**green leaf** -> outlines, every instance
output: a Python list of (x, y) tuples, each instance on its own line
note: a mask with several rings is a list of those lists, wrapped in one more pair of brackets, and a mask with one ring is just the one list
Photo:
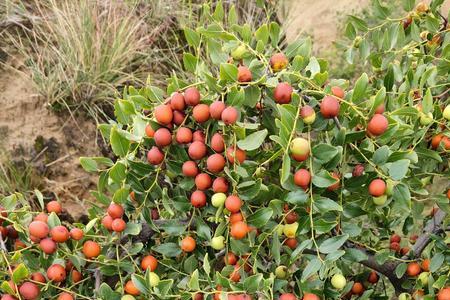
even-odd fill
[(339, 152), (338, 148), (335, 147), (331, 145), (323, 143), (321, 143), (313, 147), (312, 152), (314, 158), (318, 160), (323, 164), (324, 164), (332, 160)]
[(391, 178), (395, 180), (399, 180), (403, 179), (406, 175), (408, 171), (410, 162), (410, 160), (406, 159), (401, 159), (392, 163), (389, 168), (389, 174)]
[(166, 243), (162, 244), (152, 247), (153, 250), (164, 255), (168, 257), (175, 257), (181, 254), (181, 250), (179, 246), (177, 244), (169, 242), (170, 243)]
[(302, 274), (301, 281), (305, 281), (306, 280), (320, 269), (322, 265), (321, 261), (317, 258), (313, 258), (313, 259), (309, 261)]
[(245, 93), (245, 98), (243, 104), (249, 107), (254, 108), (256, 104), (260, 101), (261, 97), (261, 90), (256, 86), (249, 86), (244, 89)]
[(140, 224), (128, 222), (126, 228), (123, 233), (125, 235), (133, 235), (133, 236), (137, 235), (141, 232), (142, 228), (142, 225)]
[(257, 274), (247, 277), (244, 281), (243, 285), (248, 293), (255, 293), (259, 289), (261, 281), (262, 281), (263, 277), (264, 276), (260, 273), (261, 274)]
[(122, 182), (126, 177), (126, 165), (119, 161), (110, 169), (109, 173), (109, 177), (114, 181), (118, 183)]
[(283, 157), (282, 167), (281, 172), (281, 183), (282, 183), (286, 182), (290, 175), (291, 160), (288, 153), (285, 153)]
[(188, 285), (189, 289), (191, 290), (198, 291), (200, 289), (199, 282), (199, 276), (198, 269), (196, 269), (191, 275)]
[(130, 145), (130, 141), (122, 136), (118, 131), (117, 127), (113, 126), (111, 130), (110, 140), (112, 149), (114, 153), (118, 156), (122, 157), (126, 155), (128, 151)]
[(198, 33), (191, 29), (187, 27), (184, 28), (184, 33), (186, 40), (188, 43), (188, 45), (194, 48), (196, 48), (199, 46), (200, 42), (200, 36)]
[(324, 243), (323, 241), (319, 247), (319, 252), (327, 254), (333, 252), (337, 250), (345, 243), (349, 236), (347, 235), (341, 235), (339, 236), (335, 236), (324, 241)]
[(26, 266), (22, 263), (15, 268), (13, 272), (12, 277), (13, 282), (17, 284), (21, 282), (21, 281), (29, 276), (29, 272)]
[(47, 222), (50, 228), (53, 228), (57, 226), (61, 225), (61, 222), (59, 218), (56, 214), (55, 212), (51, 212), (48, 217), (48, 218)]
[(405, 273), (407, 268), (407, 264), (405, 263), (401, 263), (398, 265), (397, 266), (395, 270), (395, 273), (397, 277), (397, 278), (401, 278)]
[(211, 266), (210, 266), (208, 253), (206, 253), (203, 260), (203, 268), (206, 274), (210, 274), (211, 270)]
[(256, 30), (255, 35), (257, 41), (262, 41), (263, 44), (267, 44), (269, 39), (269, 32), (267, 24), (263, 24)]
[(368, 258), (368, 255), (359, 249), (349, 248), (345, 250), (346, 252), (346, 253), (344, 257), (345, 258), (351, 261), (358, 262), (365, 260)]
[(220, 79), (223, 80), (230, 82), (234, 82), (237, 81), (238, 72), (238, 68), (235, 65), (227, 63), (222, 63), (220, 66)]
[(441, 253), (437, 253), (431, 258), (430, 263), (430, 272), (436, 272), (442, 265), (445, 259), (445, 258), (444, 254), (440, 252)]
[(422, 104), (422, 109), (423, 113), (428, 114), (426, 113), (432, 112), (433, 108), (433, 99), (432, 94), (430, 88), (428, 88), (423, 99)]
[(160, 295), (164, 297), (164, 296), (168, 294), (173, 285), (173, 279), (167, 279), (165, 280), (161, 280), (158, 285), (157, 287), (160, 293)]
[(280, 263), (280, 251), (281, 245), (278, 234), (276, 230), (272, 236), (271, 248), (271, 252), (274, 260), (277, 265)]
[(320, 188), (325, 188), (330, 186), (338, 182), (338, 180), (331, 176), (327, 171), (322, 169), (319, 173), (315, 174), (312, 178), (312, 181), (314, 185)]
[(373, 158), (373, 162), (378, 165), (384, 164), (388, 159), (389, 158), (390, 150), (388, 146), (384, 145), (376, 150), (374, 153)]
[(391, 91), (393, 87), (394, 83), (394, 70), (392, 65), (389, 65), (388, 69), (384, 78), (384, 85), (387, 91)]
[(263, 143), (268, 133), (268, 129), (264, 129), (253, 133), (248, 136), (244, 139), (237, 142), (239, 148), (250, 151), (258, 149)]
[(80, 157), (79, 161), (84, 170), (88, 172), (97, 172), (98, 168), (96, 161), (90, 158), (86, 157)]
[(269, 26), (269, 33), (271, 41), (272, 46), (275, 47), (278, 45), (280, 38), (281, 29), (279, 24), (275, 22), (271, 22)]
[(44, 209), (44, 202), (42, 193), (37, 189), (35, 189), (34, 192), (41, 208)]
[(251, 225), (257, 228), (260, 228), (264, 226), (269, 221), (273, 214), (273, 210), (270, 208), (266, 207), (258, 210), (247, 218), (247, 222)]
[(193, 72), (193, 74), (196, 70), (198, 62), (198, 58), (193, 55), (194, 54), (188, 53), (183, 53), (183, 65), (186, 70), (186, 71)]
[(213, 14), (213, 19), (217, 21), (218, 22), (222, 22), (224, 18), (224, 9), (221, 1), (219, 1), (216, 5), (216, 7)]
[(285, 199), (284, 200), (289, 203), (298, 206), (306, 204), (309, 197), (308, 194), (305, 193), (303, 189), (299, 189), (299, 190), (294, 191), (287, 194)]
[(397, 203), (398, 201), (399, 207), (400, 207), (409, 211), (411, 208), (411, 197), (409, 189), (405, 184), (401, 183), (395, 186), (393, 192), (393, 198)]
[(320, 197), (322, 198), (316, 199), (315, 198), (314, 205), (321, 213), (325, 213), (329, 211), (343, 211), (343, 208), (336, 202), (328, 198)]
[(132, 274), (131, 277), (131, 279), (133, 283), (139, 291), (145, 294), (148, 294), (149, 292), (149, 286), (146, 280), (141, 276), (136, 274)]
[(356, 82), (355, 85), (352, 96), (352, 102), (357, 103), (358, 103), (364, 98), (365, 94), (368, 84), (368, 75), (365, 73), (363, 73)]

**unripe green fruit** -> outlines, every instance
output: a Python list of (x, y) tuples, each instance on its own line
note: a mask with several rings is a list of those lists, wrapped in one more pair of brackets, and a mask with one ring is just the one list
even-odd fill
[(218, 208), (223, 206), (227, 197), (226, 196), (224, 193), (216, 193), (212, 196), (211, 201), (211, 202), (213, 206)]
[(121, 297), (121, 300), (136, 300), (134, 299), (136, 298), (131, 295), (125, 295)]
[(420, 123), (423, 127), (424, 126), (431, 124), (433, 121), (433, 116), (431, 112), (430, 112), (427, 114), (422, 113), (420, 117)]
[(389, 178), (386, 182), (386, 189), (385, 193), (387, 196), (391, 196), (393, 192), (394, 184), (395, 183), (391, 180)]
[(298, 137), (291, 141), (290, 149), (293, 154), (296, 155), (305, 155), (309, 153), (309, 143), (306, 139)]
[(291, 224), (285, 224), (283, 230), (284, 235), (289, 238), (295, 238), (297, 229), (298, 229), (299, 224), (297, 223), (299, 222), (295, 222)]
[(387, 197), (386, 195), (384, 195), (377, 197), (373, 197), (373, 201), (375, 205), (380, 206), (384, 205), (386, 203)]
[(340, 290), (344, 288), (345, 287), (347, 282), (346, 281), (345, 277), (341, 274), (336, 274), (332, 277), (331, 282), (332, 286), (336, 289)]
[(255, 176), (260, 177), (264, 173), (266, 169), (263, 167), (258, 167), (255, 171)]
[(153, 287), (157, 286), (158, 285), (160, 280), (159, 276), (155, 273), (154, 272), (150, 272), (149, 274), (149, 278), (150, 286)]
[(407, 293), (402, 293), (400, 294), (398, 299), (401, 300), (407, 300), (411, 299), (410, 295)]
[(443, 112), (443, 116), (445, 119), (450, 121), (450, 104), (446, 106)]
[(242, 44), (241, 45), (234, 49), (231, 53), (232, 58), (236, 60), (241, 60), (247, 52), (246, 46)]
[(225, 248), (225, 240), (224, 236), (218, 236), (211, 239), (211, 247), (216, 250), (221, 250)]
[(422, 284), (424, 286), (428, 284), (428, 280), (429, 274), (428, 272), (422, 272), (418, 277), (418, 279)]
[(354, 39), (354, 43), (353, 44), (355, 48), (359, 48), (360, 44), (361, 44), (362, 38), (359, 36), (358, 36)]
[(286, 278), (287, 274), (287, 267), (285, 266), (278, 266), (275, 270), (275, 274), (277, 278), (282, 279)]

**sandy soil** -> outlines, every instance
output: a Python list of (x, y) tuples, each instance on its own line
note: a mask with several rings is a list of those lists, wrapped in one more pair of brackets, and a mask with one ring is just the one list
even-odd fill
[[(80, 166), (78, 160), (79, 156), (89, 156), (98, 155), (98, 148), (96, 144), (97, 131), (94, 122), (78, 117), (76, 122), (66, 116), (60, 118), (54, 112), (49, 109), (44, 100), (39, 97), (30, 80), (26, 75), (7, 67), (0, 74), (0, 131), (0, 145), (17, 157), (26, 159), (44, 175), (45, 191), (54, 193), (73, 217), (77, 217), (84, 213), (85, 209), (82, 204), (82, 199), (90, 197), (88, 191), (95, 186), (95, 178), (84, 171)], [(20, 70), (19, 62), (13, 62), (13, 66)]]

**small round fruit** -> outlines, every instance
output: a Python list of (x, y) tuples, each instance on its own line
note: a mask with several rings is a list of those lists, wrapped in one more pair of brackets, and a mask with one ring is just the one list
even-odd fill
[(35, 283), (29, 282), (24, 282), (19, 288), (19, 292), (21, 297), (25, 300), (34, 300), (38, 298), (40, 293), (40, 289), (39, 288)]
[(116, 232), (123, 232), (126, 228), (126, 223), (123, 219), (117, 218), (119, 219), (114, 219), (112, 223), (112, 230)]
[(185, 103), (189, 106), (196, 106), (200, 101), (200, 94), (197, 88), (193, 87), (189, 87), (191, 88), (187, 88), (184, 93), (184, 97)]
[(359, 282), (355, 282), (353, 285), (351, 290), (352, 294), (358, 295), (362, 295), (364, 292), (364, 286)]
[(196, 177), (199, 171), (197, 164), (193, 161), (187, 161), (183, 163), (182, 168), (182, 172), (185, 176), (190, 177)]
[(310, 293), (305, 293), (302, 299), (303, 300), (320, 300), (320, 297), (314, 294)]
[(109, 215), (107, 215), (103, 217), (101, 222), (104, 227), (109, 231), (112, 231), (112, 223), (114, 219)]
[(209, 110), (209, 106), (205, 104), (197, 104), (193, 109), (193, 117), (195, 121), (199, 123), (203, 123), (209, 120), (210, 114)]
[(134, 296), (126, 294), (127, 295), (123, 295), (121, 298), (121, 300), (136, 300), (136, 298)]
[(374, 197), (372, 198), (375, 205), (380, 206), (384, 205), (386, 203), (387, 199), (387, 195), (382, 195), (378, 197)]
[(384, 115), (380, 114), (375, 114), (371, 119), (368, 124), (367, 130), (371, 135), (376, 136), (382, 135), (387, 129), (388, 127), (388, 121), (386, 117)]
[(345, 277), (341, 274), (336, 274), (331, 278), (331, 283), (332, 285), (335, 289), (339, 290), (343, 289), (346, 285), (347, 282), (346, 281)]
[(122, 206), (122, 205), (112, 202), (111, 202), (107, 210), (108, 215), (112, 217), (113, 219), (120, 218), (124, 215), (124, 210)]
[(230, 53), (233, 59), (238, 60), (244, 59), (243, 58), (248, 51), (247, 50), (246, 46), (243, 44), (242, 44), (237, 47)]
[(224, 263), (227, 265), (235, 265), (237, 263), (238, 259), (234, 253), (230, 252), (228, 252), (224, 257)]
[(421, 267), (423, 270), (429, 272), (430, 263), (430, 259), (424, 259), (422, 262)]
[(418, 275), (421, 271), (421, 267), (420, 267), (419, 263), (416, 262), (412, 262), (408, 264), (406, 272), (408, 276), (414, 277)]
[(275, 276), (279, 279), (285, 279), (287, 275), (287, 267), (285, 266), (278, 266), (275, 270)]
[(136, 287), (132, 281), (133, 280), (129, 280), (125, 285), (124, 290), (127, 294), (135, 296), (138, 296), (140, 293), (139, 289)]
[(49, 228), (47, 224), (41, 221), (34, 221), (29, 224), (29, 231), (30, 235), (34, 236), (38, 238), (46, 238), (49, 233)]
[(381, 179), (376, 179), (372, 180), (368, 187), (369, 191), (369, 194), (375, 197), (378, 197), (384, 194), (385, 194), (386, 188), (386, 183)]
[(86, 258), (90, 259), (93, 258), (97, 257), (100, 254), (101, 250), (101, 249), (98, 243), (94, 241), (88, 240), (83, 245), (82, 251)]
[(166, 128), (162, 127), (157, 130), (156, 131), (154, 135), (154, 139), (157, 146), (162, 147), (164, 147), (170, 145), (172, 141), (172, 137), (171, 132)]
[(405, 255), (407, 255), (410, 250), (410, 248), (408, 247), (402, 247), (400, 250), (400, 254), (404, 256)]
[(428, 283), (429, 277), (429, 273), (427, 272), (421, 272), (419, 276), (418, 275), (418, 280), (423, 284), (421, 285), (426, 286)]
[(338, 173), (334, 172), (332, 172), (331, 175), (333, 178), (337, 180), (337, 182), (333, 184), (328, 187), (327, 188), (328, 191), (334, 191), (338, 189), (339, 189), (340, 185), (340, 177)]
[(70, 293), (64, 292), (62, 293), (58, 296), (57, 300), (72, 300), (74, 299), (72, 295)]
[(216, 133), (212, 136), (210, 145), (213, 150), (218, 153), (222, 153), (223, 152), (225, 148), (225, 143), (222, 134), (218, 133)]
[(57, 248), (57, 244), (50, 238), (44, 238), (39, 242), (39, 246), (42, 251), (47, 254), (53, 254), (56, 250)]
[(191, 142), (192, 142), (193, 136), (191, 129), (190, 129), (186, 127), (179, 127), (176, 134), (176, 139), (177, 143), (182, 144), (187, 144)]
[(152, 138), (154, 137), (155, 130), (153, 128), (150, 124), (147, 124), (145, 128), (145, 132), (147, 136), (147, 137)]
[(150, 287), (154, 287), (158, 285), (160, 281), (160, 280), (159, 276), (155, 273), (154, 272), (150, 272), (149, 275), (149, 279)]
[(450, 121), (450, 104), (448, 104), (443, 111), (443, 116), (446, 120)]
[(34, 217), (34, 221), (41, 221), (45, 223), (47, 223), (48, 219), (48, 215), (46, 213), (42, 212), (40, 213)]
[(212, 173), (218, 173), (222, 171), (224, 169), (226, 161), (223, 155), (217, 153), (208, 157), (207, 162), (207, 170), (211, 172)]
[(310, 146), (308, 140), (305, 139), (300, 137), (299, 137), (292, 139), (290, 146), (291, 153), (295, 155), (300, 155), (302, 156), (309, 155), (310, 150)]
[(381, 104), (377, 107), (375, 108), (374, 113), (377, 114), (383, 114), (385, 111), (385, 106), (383, 102), (382, 104)]
[(284, 244), (292, 250), (296, 249), (298, 242), (296, 238), (287, 238), (284, 243)]
[(60, 203), (58, 201), (54, 200), (47, 203), (46, 208), (48, 213), (54, 212), (56, 214), (60, 214), (62, 211), (62, 207)]
[(164, 159), (164, 155), (158, 147), (154, 146), (148, 151), (147, 156), (147, 160), (150, 164), (154, 165), (158, 165), (161, 164)]
[(225, 208), (232, 213), (236, 213), (239, 212), (242, 205), (242, 201), (241, 200), (238, 196), (234, 195), (231, 195), (227, 197), (225, 201)]
[(230, 224), (233, 224), (240, 221), (243, 221), (243, 216), (241, 212), (236, 212), (238, 213), (231, 213), (229, 219)]
[(56, 226), (51, 229), (50, 234), (51, 237), (55, 242), (62, 243), (66, 242), (70, 237), (70, 233), (69, 232), (65, 226), (59, 225), (60, 226)]
[(210, 176), (206, 173), (199, 173), (195, 178), (195, 184), (198, 190), (206, 190), (210, 188), (212, 184), (212, 180)]
[(216, 193), (212, 196), (211, 201), (211, 202), (213, 206), (218, 208), (223, 206), (227, 198), (225, 194), (220, 192), (221, 193)]
[(205, 206), (206, 204), (206, 196), (204, 192), (200, 190), (196, 190), (191, 194), (190, 201), (193, 206), (197, 208), (200, 208)]
[(183, 111), (185, 108), (185, 102), (183, 94), (182, 94), (178, 92), (175, 92), (171, 94), (170, 105), (173, 111), (174, 110)]
[(196, 141), (203, 143), (205, 143), (205, 135), (203, 131), (201, 130), (197, 130), (193, 133), (193, 137), (192, 141), (194, 142), (198, 142)]
[(236, 158), (241, 165), (245, 160), (246, 158), (246, 153), (245, 151), (241, 149), (236, 147), (231, 146), (227, 148), (226, 154), (228, 161), (232, 164), (234, 164)]
[(331, 96), (325, 96), (322, 100), (320, 104), (320, 110), (323, 117), (327, 119), (333, 118), (338, 116), (339, 114), (340, 106), (339, 102), (335, 97)]
[(272, 70), (275, 72), (278, 72), (286, 68), (288, 64), (288, 60), (286, 56), (282, 53), (277, 53), (273, 55), (272, 56), (269, 62)]
[(283, 83), (278, 83), (273, 92), (273, 96), (276, 103), (281, 104), (287, 104), (291, 102), (291, 98), (292, 96), (293, 90), (292, 86), (289, 83), (285, 82), (281, 82)]
[(196, 246), (196, 242), (192, 237), (188, 236), (181, 241), (181, 249), (185, 252), (191, 252), (195, 250)]
[(398, 300), (410, 300), (411, 298), (410, 294), (406, 293), (401, 293), (398, 298)]
[(399, 252), (401, 248), (400, 244), (396, 242), (392, 242), (391, 244), (390, 242), (390, 249), (394, 251), (395, 252)]
[(31, 278), (34, 282), (35, 281), (42, 283), (46, 283), (46, 279), (43, 274), (39, 272), (34, 272), (36, 273), (31, 274)]
[(186, 117), (186, 115), (182, 112), (178, 111), (174, 111), (173, 114), (173, 122), (174, 124), (179, 126), (180, 125), (183, 123)]
[(207, 151), (206, 145), (202, 142), (198, 141), (194, 141), (189, 147), (188, 149), (188, 153), (191, 159), (195, 160), (199, 160), (203, 158), (206, 155)]
[(294, 211), (292, 211), (287, 214), (286, 214), (285, 218), (285, 222), (288, 224), (290, 224), (294, 223), (298, 221), (298, 214)]
[(234, 269), (230, 275), (230, 280), (236, 283), (239, 282), (239, 281), (241, 277), (240, 272), (239, 274), (240, 267), (239, 265), (235, 265)]
[(297, 300), (297, 298), (294, 294), (290, 293), (284, 293), (280, 295), (279, 300)]
[(316, 118), (316, 114), (314, 110), (311, 106), (307, 105), (306, 105), (302, 107), (300, 111), (300, 114), (305, 124), (313, 124)]
[(243, 238), (247, 235), (248, 231), (248, 226), (245, 222), (241, 221), (239, 221), (237, 222), (232, 224), (231, 227), (230, 234), (233, 238), (238, 240)]
[(305, 169), (298, 169), (294, 175), (294, 182), (296, 185), (301, 187), (305, 189), (310, 185), (311, 177), (311, 175), (309, 171)]
[(420, 116), (420, 123), (422, 126), (426, 126), (432, 123), (433, 121), (433, 114), (430, 112), (426, 114), (425, 113), (421, 113)]
[(356, 165), (353, 169), (352, 174), (353, 177), (358, 177), (363, 175), (364, 171), (364, 165), (360, 164)]
[(223, 236), (216, 236), (218, 237), (213, 237), (211, 240), (211, 247), (216, 250), (221, 250), (225, 248), (225, 237)]
[(227, 107), (222, 111), (221, 118), (225, 125), (233, 125), (238, 120), (239, 114), (237, 109), (231, 106)]
[(332, 88), (331, 86), (331, 91), (333, 95), (339, 98), (343, 99), (345, 96), (345, 92), (341, 87), (337, 86), (333, 86)]
[(450, 287), (447, 287), (442, 289), (438, 292), (437, 296), (437, 300), (450, 300)]
[(155, 271), (157, 267), (158, 263), (157, 259), (153, 256), (152, 255), (148, 255), (144, 257), (141, 262), (141, 267), (143, 271), (147, 270), (148, 269), (151, 271)]
[(77, 282), (81, 281), (82, 277), (82, 274), (78, 271), (75, 269), (74, 268), (71, 272), (71, 276), (72, 280), (73, 283), (77, 283)]
[(229, 188), (228, 181), (223, 177), (217, 177), (213, 182), (212, 188), (214, 193), (227, 193)]
[(47, 270), (47, 278), (52, 281), (57, 282), (61, 282), (65, 280), (66, 276), (66, 271), (64, 267), (62, 265), (58, 264), (52, 264)]
[(377, 283), (379, 278), (377, 273), (375, 271), (371, 271), (368, 277), (368, 282), (369, 282), (373, 284)]
[(83, 230), (82, 230), (78, 228), (72, 228), (70, 231), (70, 236), (72, 239), (77, 241), (82, 239), (84, 235), (84, 234)]
[(238, 69), (238, 81), (241, 82), (251, 82), (252, 80), (252, 74), (250, 70), (245, 66), (239, 66)]
[(163, 125), (167, 125), (171, 123), (173, 118), (173, 112), (171, 107), (170, 106), (166, 104), (161, 104), (163, 105), (156, 106), (154, 110), (154, 114), (155, 118), (158, 123)]
[(221, 118), (222, 113), (226, 107), (224, 102), (217, 100), (210, 105), (209, 110), (211, 118), (215, 119), (216, 120), (220, 120)]

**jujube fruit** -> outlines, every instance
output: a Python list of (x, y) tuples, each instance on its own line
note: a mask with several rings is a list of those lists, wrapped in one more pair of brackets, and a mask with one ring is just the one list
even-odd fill
[(60, 225), (52, 228), (50, 232), (50, 235), (55, 242), (62, 243), (66, 242), (70, 237), (70, 233), (69, 232), (65, 226)]
[(57, 201), (55, 200), (51, 200), (53, 201), (48, 202), (46, 206), (47, 212), (50, 212), (48, 213), (54, 212), (56, 214), (60, 214), (62, 212), (62, 208), (61, 204)]
[(154, 108), (154, 115), (156, 120), (159, 124), (166, 125), (172, 122), (173, 116), (173, 112), (170, 106), (166, 104), (162, 104), (157, 106)]
[(333, 95), (339, 98), (343, 99), (345, 96), (345, 92), (341, 87), (337, 86), (333, 86), (332, 88), (331, 86), (331, 91)]
[(273, 55), (272, 55), (269, 62), (272, 70), (275, 72), (278, 72), (286, 68), (288, 64), (288, 60), (286, 56), (282, 53), (277, 53)]
[(297, 300), (297, 298), (294, 294), (290, 293), (284, 293), (280, 295), (279, 300)]
[(300, 114), (305, 124), (313, 124), (316, 118), (316, 114), (314, 110), (311, 106), (307, 105), (306, 105), (302, 107), (300, 111)]
[(210, 188), (212, 184), (212, 180), (208, 173), (199, 173), (195, 178), (195, 184), (198, 190), (206, 190)]
[(199, 142), (205, 143), (205, 135), (203, 131), (201, 130), (196, 130), (195, 132), (194, 130), (193, 137), (192, 141), (194, 142), (198, 141)]
[(33, 220), (36, 221), (41, 221), (45, 223), (47, 223), (48, 219), (48, 215), (46, 213), (42, 212), (40, 213), (39, 214), (35, 216)]
[(339, 189), (340, 185), (340, 177), (338, 173), (334, 172), (332, 172), (331, 174), (331, 178), (332, 176), (336, 181), (337, 179), (336, 183), (333, 184), (328, 187), (327, 188), (328, 191), (334, 191), (338, 189)]
[(375, 271), (371, 271), (368, 277), (368, 281), (373, 284), (377, 283), (379, 278), (376, 272)]
[(437, 300), (450, 300), (450, 287), (447, 287), (442, 289), (438, 292), (437, 296)]
[(422, 262), (421, 267), (423, 270), (428, 272), (429, 271), (430, 263), (430, 259), (424, 259)]
[(187, 144), (191, 142), (192, 142), (193, 136), (191, 129), (190, 129), (186, 127), (181, 127), (177, 129), (176, 138), (177, 143), (182, 144)]
[(291, 152), (295, 155), (308, 156), (310, 151), (310, 146), (308, 140), (305, 139), (300, 137), (296, 137), (291, 141), (290, 148)]
[(218, 237), (213, 237), (211, 240), (211, 247), (216, 250), (221, 250), (225, 248), (225, 240), (224, 236), (216, 236)]
[(319, 296), (316, 295), (311, 293), (305, 293), (302, 299), (303, 300), (320, 300)]
[(185, 252), (191, 252), (195, 250), (196, 246), (196, 242), (192, 237), (188, 236), (181, 241), (181, 249)]
[(124, 215), (124, 210), (122, 206), (122, 205), (112, 202), (111, 202), (107, 210), (108, 215), (110, 215), (113, 219), (120, 218)]
[(343, 289), (346, 285), (346, 281), (345, 277), (341, 274), (335, 274), (331, 279), (331, 283), (333, 287), (339, 290)]
[(248, 227), (247, 224), (242, 221), (238, 221), (238, 222), (232, 224), (231, 226), (230, 235), (234, 238), (238, 240), (243, 238), (247, 235), (248, 231)]
[(390, 249), (396, 252), (399, 252), (401, 248), (399, 243), (395, 242), (391, 242), (390, 245)]
[(238, 196), (234, 195), (231, 195), (227, 197), (225, 201), (225, 208), (232, 213), (236, 213), (239, 212), (242, 205), (242, 201), (241, 200)]
[(38, 298), (40, 293), (40, 290), (37, 285), (31, 282), (24, 282), (19, 288), (19, 292), (21, 296), (24, 300), (33, 300)]
[(235, 108), (231, 106), (227, 107), (222, 111), (221, 118), (225, 125), (231, 125), (235, 123), (238, 119), (239, 114), (236, 108)]
[(186, 104), (190, 106), (196, 106), (200, 101), (200, 94), (197, 88), (193, 87), (189, 87), (191, 88), (187, 88), (184, 93), (184, 99)]
[(42, 283), (46, 283), (46, 279), (43, 274), (39, 272), (34, 272), (36, 273), (31, 274), (31, 280), (36, 281)]
[(406, 272), (408, 276), (414, 277), (418, 275), (421, 271), (421, 267), (420, 267), (419, 263), (416, 262), (412, 262), (408, 264)]
[(196, 190), (191, 194), (190, 199), (191, 204), (195, 207), (198, 208), (204, 207), (206, 204), (206, 195), (203, 191), (199, 190)]
[(148, 151), (147, 156), (147, 160), (150, 164), (154, 165), (158, 165), (161, 164), (164, 159), (164, 155), (163, 153), (158, 147), (154, 146)]
[(166, 128), (162, 127), (157, 130), (156, 131), (154, 135), (154, 139), (157, 146), (162, 147), (164, 147), (170, 145), (172, 141), (172, 136), (170, 131)]
[(352, 174), (353, 177), (358, 177), (363, 175), (364, 171), (364, 166), (361, 164), (356, 165), (353, 169)]
[(185, 102), (184, 97), (181, 93), (177, 92), (175, 92), (171, 94), (170, 105), (173, 110), (176, 110), (181, 111), (185, 109)]
[(393, 243), (393, 242), (400, 243), (401, 241), (401, 237), (397, 234), (393, 234), (390, 238), (390, 242)]
[(291, 224), (296, 222), (298, 219), (298, 214), (294, 211), (290, 211), (292, 212), (287, 213), (285, 217), (285, 220), (287, 224)]
[(218, 177), (213, 181), (212, 190), (213, 188), (214, 193), (225, 193), (227, 192), (229, 187), (228, 182), (224, 177)]
[(339, 102), (335, 97), (331, 96), (325, 96), (322, 100), (320, 104), (320, 110), (323, 117), (327, 119), (333, 118), (338, 116), (339, 114), (340, 106)]
[(193, 161), (187, 161), (183, 163), (182, 168), (182, 172), (185, 176), (190, 177), (195, 177), (198, 173), (199, 172), (197, 164)]
[(230, 275), (230, 280), (236, 283), (237, 281), (238, 283), (241, 277), (240, 272), (239, 274), (240, 266), (236, 265), (235, 265), (234, 269)]
[(281, 82), (276, 86), (273, 92), (273, 96), (276, 103), (281, 104), (287, 104), (291, 102), (292, 92), (293, 94), (293, 89), (289, 83), (285, 82)]
[(189, 157), (194, 160), (198, 160), (203, 158), (206, 155), (207, 151), (206, 145), (202, 142), (198, 141), (195, 141), (189, 146), (188, 151)]
[(224, 257), (224, 263), (227, 265), (235, 265), (237, 263), (238, 259), (234, 253), (230, 252), (228, 252)]
[(107, 230), (112, 231), (112, 223), (114, 219), (109, 215), (103, 217), (101, 222), (102, 224)]
[(212, 173), (217, 173), (221, 172), (224, 168), (226, 161), (225, 163), (225, 158), (220, 154), (216, 153), (208, 157), (207, 162), (207, 169)]
[(234, 164), (236, 158), (241, 165), (245, 160), (246, 158), (246, 152), (243, 150), (237, 147), (230, 146), (229, 148), (228, 146), (226, 153), (228, 161), (232, 164)]
[(84, 234), (83, 230), (82, 230), (78, 228), (74, 228), (70, 230), (70, 236), (73, 240), (77, 240), (77, 241), (82, 239), (84, 235)]
[(305, 189), (309, 186), (311, 179), (311, 175), (309, 171), (305, 169), (298, 169), (294, 175), (294, 182), (296, 185), (301, 187)]
[(197, 104), (193, 109), (193, 117), (195, 121), (199, 123), (203, 123), (209, 120), (210, 114), (209, 110), (209, 106), (205, 104)]
[(72, 295), (66, 292), (61, 293), (58, 297), (58, 300), (72, 300), (74, 299)]
[(42, 251), (47, 254), (53, 254), (56, 250), (57, 248), (57, 244), (50, 238), (44, 238), (39, 242), (39, 246)]
[(351, 292), (356, 295), (362, 295), (364, 291), (364, 286), (359, 282), (355, 282), (352, 287)]
[(155, 137), (154, 136), (155, 131), (150, 124), (147, 124), (145, 128), (145, 132), (147, 136), (147, 137), (151, 138)]
[(384, 194), (385, 194), (386, 188), (386, 183), (381, 179), (376, 179), (372, 180), (368, 187), (369, 191), (370, 194), (375, 197), (378, 197)]
[(216, 152), (220, 153), (224, 151), (225, 147), (225, 143), (222, 134), (218, 133), (216, 133), (212, 136), (210, 145), (212, 149)]
[(178, 111), (174, 111), (173, 114), (173, 120), (172, 120), (175, 125), (181, 125), (186, 117), (186, 115), (182, 112)]
[(126, 223), (123, 219), (117, 218), (118, 219), (114, 219), (111, 226), (112, 230), (116, 232), (121, 232), (125, 230), (126, 228)]
[(215, 101), (210, 105), (209, 110), (211, 118), (215, 119), (216, 120), (220, 120), (221, 118), (222, 113), (226, 107), (225, 103), (219, 100), (218, 100), (216, 101)]
[(65, 280), (66, 276), (66, 271), (64, 267), (62, 265), (58, 264), (52, 264), (47, 270), (47, 278), (52, 281), (57, 282), (61, 282)]
[(293, 250), (294, 249), (296, 249), (298, 242), (296, 238), (287, 238), (284, 243), (286, 246)]
[(233, 224), (240, 221), (243, 221), (243, 217), (241, 212), (237, 212), (235, 213), (231, 213), (229, 219), (230, 224)]
[(245, 66), (239, 66), (238, 69), (238, 81), (241, 82), (251, 82), (252, 80), (252, 74), (250, 70)]
[(82, 274), (78, 271), (75, 269), (74, 268), (71, 272), (71, 276), (72, 280), (73, 283), (77, 283), (77, 282), (81, 281), (82, 277)]
[(34, 221), (29, 224), (29, 231), (30, 235), (32, 235), (38, 238), (42, 238), (47, 237), (47, 236), (49, 233), (49, 228), (47, 224), (41, 221)]
[(95, 241), (87, 240), (83, 245), (82, 251), (86, 258), (88, 258), (88, 259), (97, 257), (100, 254), (101, 250), (101, 249), (98, 243), (94, 242)]
[(138, 296), (140, 293), (139, 289), (136, 287), (132, 281), (133, 280), (129, 280), (125, 285), (124, 290), (127, 294), (135, 296)]
[(157, 267), (158, 263), (157, 259), (153, 256), (152, 255), (148, 255), (144, 257), (141, 262), (141, 267), (144, 271), (148, 269), (151, 271), (155, 271)]
[(368, 124), (367, 131), (372, 135), (377, 136), (381, 135), (387, 130), (388, 126), (388, 121), (384, 115), (380, 114), (375, 114), (371, 119)]

